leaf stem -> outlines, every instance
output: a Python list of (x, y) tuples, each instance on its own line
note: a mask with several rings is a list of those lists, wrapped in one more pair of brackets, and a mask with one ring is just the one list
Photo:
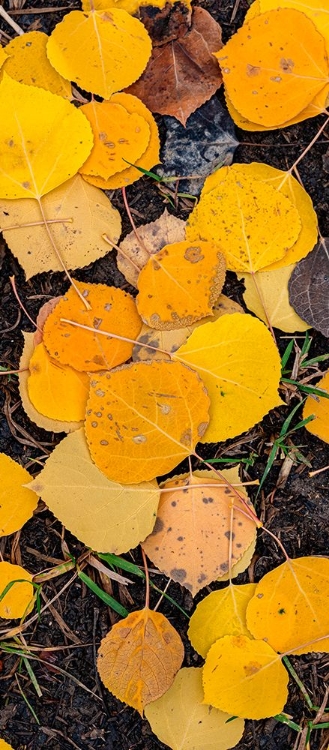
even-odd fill
[(149, 574), (146, 556), (146, 555), (142, 546), (141, 549), (144, 566), (145, 572), (146, 587), (145, 592), (145, 608), (149, 608), (150, 598), (150, 585)]

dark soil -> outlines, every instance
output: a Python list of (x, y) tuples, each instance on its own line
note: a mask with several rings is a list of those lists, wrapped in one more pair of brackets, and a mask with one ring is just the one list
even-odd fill
[[(153, 734), (147, 722), (134, 711), (116, 700), (101, 685), (95, 669), (95, 655), (101, 639), (117, 617), (82, 583), (70, 573), (46, 582), (42, 590), (48, 601), (59, 593), (55, 602), (23, 636), (38, 660), (31, 662), (41, 693), (39, 698), (25, 666), (17, 656), (3, 652), (0, 663), (0, 735), (18, 750), (35, 750), (46, 747), (52, 750), (166, 750)], [(328, 471), (309, 478), (309, 466), (302, 462), (294, 463), (284, 486), (277, 482), (284, 457), (279, 454), (256, 506), (260, 517), (270, 531), (280, 538), (290, 556), (328, 555), (329, 489)], [(27, 282), (17, 262), (2, 242), (0, 246), (0, 337), (0, 362), (2, 367), (17, 368), (22, 347), (22, 331), (32, 331), (31, 323), (20, 310), (12, 292), (9, 277), (14, 275), (19, 294), (33, 319), (44, 301), (63, 292), (69, 286), (62, 273), (42, 274)], [(0, 552), (4, 559), (22, 564), (35, 573), (63, 560), (68, 551), (77, 558), (85, 550), (41, 504), (33, 519), (26, 524), (21, 532), (0, 540)], [(27, 419), (20, 403), (16, 377), (0, 377), (0, 450), (17, 460), (34, 474), (38, 473), (42, 459), (63, 436), (55, 436), (39, 429)], [(262, 161), (282, 169), (289, 167), (317, 133), (324, 119), (319, 117), (292, 127), (267, 133), (236, 132), (241, 144), (235, 153), (236, 162)], [(288, 407), (272, 412), (248, 434), (224, 444), (201, 447), (202, 456), (255, 458), (245, 473), (246, 478), (261, 478), (271, 446), (289, 412)], [(324, 132), (299, 165), (300, 176), (314, 203), (322, 235), (329, 236), (328, 133)], [(152, 181), (144, 178), (126, 191), (137, 224), (155, 220), (166, 207), (184, 220), (193, 205), (182, 201), (173, 209)], [(264, 722), (249, 722), (237, 750), (292, 750), (297, 733), (271, 718)], [(316, 705), (321, 705), (329, 672), (328, 656), (311, 654), (291, 660)], [(31, 1), (3, 3), (6, 9), (24, 7), (14, 18), (26, 31), (33, 28), (49, 32), (64, 14), (55, 10), (47, 14), (47, 8), (57, 8), (60, 3)], [(239, 578), (240, 582), (255, 581), (284, 560), (274, 540), (260, 531), (255, 555), (248, 571)], [(235, 20), (231, 23), (234, 0), (202, 0), (201, 4), (222, 24), (225, 41), (241, 23), (247, 7), (246, 0), (240, 2)], [(116, 268), (114, 254), (74, 274), (78, 279), (113, 284), (132, 291)], [(329, 464), (328, 446), (302, 429), (294, 439), (313, 471)], [(180, 633), (186, 645), (185, 666), (202, 663), (186, 639), (188, 621), (169, 601), (163, 600), (161, 610)], [(139, 580), (127, 589), (113, 582), (113, 595), (130, 611), (144, 606), (144, 585)], [(297, 686), (292, 682), (287, 710), (295, 722), (304, 722), (312, 716)], [(191, 615), (195, 605), (189, 593), (177, 584), (171, 583), (167, 592)], [(328, 353), (328, 340), (313, 330), (310, 356)], [(225, 291), (241, 303), (242, 285), (229, 273)], [(123, 217), (125, 234), (130, 230), (120, 191), (110, 196)], [(311, 750), (325, 750), (328, 744), (322, 731), (312, 733)], [(280, 351), (284, 351), (290, 337), (276, 331)], [(0, 27), (9, 37), (15, 35), (11, 28), (1, 22)], [(154, 575), (155, 583), (163, 589), (167, 580)], [(141, 563), (139, 549), (130, 554), (134, 561)], [(90, 568), (87, 572), (101, 585), (95, 570)], [(79, 6), (65, 1), (61, 4), (68, 10)], [(291, 407), (297, 404), (298, 393), (292, 396)], [(152, 593), (151, 606), (160, 598)], [(295, 338), (300, 347), (305, 335)], [(0, 630), (4, 631), (7, 622), (1, 621)], [(39, 8), (34, 15), (28, 11)]]

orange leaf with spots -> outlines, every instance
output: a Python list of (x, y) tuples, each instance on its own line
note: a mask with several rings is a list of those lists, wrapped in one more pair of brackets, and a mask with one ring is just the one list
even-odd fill
[(89, 380), (86, 374), (77, 371), (70, 367), (61, 365), (50, 357), (42, 342), (35, 347), (29, 362), (29, 374), (27, 384), (29, 398), (34, 408), (44, 416), (51, 419), (77, 422), (83, 419), (87, 400)]
[[(245, 515), (248, 511), (246, 504), (252, 507), (243, 488), (234, 491), (224, 479), (214, 479), (212, 474), (203, 478), (193, 475), (168, 480), (164, 485), (160, 500), (155, 527), (152, 533), (143, 543), (143, 548), (152, 561), (162, 572), (188, 589), (194, 596), (199, 590), (229, 571), (242, 556), (257, 535), (255, 521)], [(230, 477), (229, 472), (224, 472), (225, 477)]]
[(9, 619), (21, 618), (32, 610), (34, 605), (33, 594), (34, 590), (32, 584), (32, 575), (21, 566), (2, 561), (0, 564), (0, 618)]
[(146, 481), (169, 471), (190, 454), (206, 429), (208, 422), (209, 399), (201, 379), (194, 371), (177, 362), (155, 361), (151, 363), (141, 362), (124, 366), (113, 372), (99, 373), (91, 379), (89, 400), (87, 406), (85, 426), (86, 436), (92, 458), (98, 467), (109, 479), (126, 484)]
[[(48, 317), (44, 326), (44, 343), (52, 358), (63, 365), (69, 365), (79, 371), (93, 372), (112, 368), (124, 362), (130, 358), (134, 343), (111, 338), (110, 333), (134, 340), (139, 333), (142, 323), (137, 312), (135, 302), (131, 296), (120, 289), (99, 284), (86, 283), (74, 281), (83, 296), (90, 305), (90, 309), (86, 308), (83, 302), (72, 287), (68, 291)], [(61, 319), (71, 320), (75, 323), (91, 327), (92, 331), (87, 330), (65, 323)], [(103, 330), (109, 332), (109, 336), (96, 333)]]
[(178, 243), (167, 245), (158, 252), (155, 257), (150, 257), (140, 274), (138, 280), (138, 287), (137, 308), (145, 324), (157, 329), (169, 329), (190, 325), (199, 319), (213, 314), (212, 308), (220, 293), (225, 279), (225, 261), (217, 246), (213, 243), (203, 242), (192, 243), (185, 241)]
[(97, 668), (104, 685), (118, 698), (139, 711), (143, 715), (144, 706), (157, 699), (168, 690), (183, 660), (184, 654), (184, 648), (180, 637), (164, 615), (158, 612), (152, 611), (146, 607), (142, 610), (130, 613), (125, 619), (115, 624), (107, 635), (102, 641), (98, 654)]

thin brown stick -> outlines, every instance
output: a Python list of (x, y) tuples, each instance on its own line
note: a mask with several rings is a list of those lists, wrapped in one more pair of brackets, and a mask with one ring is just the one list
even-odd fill
[(149, 574), (147, 562), (146, 555), (143, 548), (141, 546), (142, 558), (143, 556), (143, 561), (145, 572), (146, 587), (145, 592), (145, 608), (149, 608), (150, 598), (150, 589)]
[(23, 304), (18, 294), (16, 287), (15, 278), (14, 276), (10, 276), (9, 279), (13, 292), (20, 307), (23, 311), (26, 316), (30, 321), (35, 328), (42, 334), (42, 330), (37, 324), (31, 317), (26, 309)]
[(11, 27), (18, 35), (22, 35), (24, 34), (24, 30), (14, 21), (1, 5), (0, 6), (0, 15)]

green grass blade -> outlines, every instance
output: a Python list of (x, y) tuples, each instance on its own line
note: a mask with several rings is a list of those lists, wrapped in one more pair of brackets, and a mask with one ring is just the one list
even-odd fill
[(29, 661), (30, 660), (23, 656), (22, 655), (22, 659), (27, 672), (28, 672), (30, 678), (36, 693), (39, 698), (43, 695), (32, 667)]
[(307, 368), (317, 364), (321, 362), (327, 361), (329, 358), (329, 354), (323, 354), (325, 355), (320, 355), (311, 359), (303, 361), (301, 364), (301, 368)]
[(282, 372), (289, 359), (293, 349), (294, 345), (294, 339), (291, 339), (291, 340), (288, 344), (283, 355), (281, 359), (281, 366)]
[(104, 591), (88, 576), (82, 571), (78, 571), (78, 576), (96, 596), (98, 596), (106, 605), (110, 607), (116, 612), (123, 617), (128, 616), (129, 612), (118, 602), (111, 596)]
[(280, 433), (279, 438), (284, 437), (287, 433), (291, 422), (295, 414), (302, 405), (303, 405), (304, 401), (303, 402), (299, 402), (292, 410), (285, 420), (282, 426)]
[(117, 567), (125, 571), (138, 576), (138, 577), (145, 578), (144, 572), (135, 564), (128, 561), (121, 557), (111, 553), (98, 553), (98, 557), (108, 563), (109, 565)]

